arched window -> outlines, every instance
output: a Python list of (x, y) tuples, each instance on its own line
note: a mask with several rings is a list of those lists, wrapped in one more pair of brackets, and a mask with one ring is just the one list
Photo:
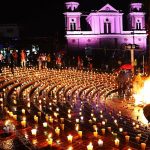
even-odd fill
[(111, 33), (111, 24), (108, 18), (107, 18), (104, 23), (104, 33), (107, 34)]
[(140, 20), (137, 20), (136, 24), (136, 28), (137, 30), (141, 30), (141, 24)]
[(76, 30), (76, 23), (74, 19), (72, 19), (70, 23), (70, 30), (72, 31)]

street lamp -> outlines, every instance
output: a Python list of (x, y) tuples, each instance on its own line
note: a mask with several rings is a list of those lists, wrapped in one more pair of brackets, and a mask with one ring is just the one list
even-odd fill
[(134, 51), (136, 47), (136, 45), (134, 44), (128, 44), (126, 47), (127, 50), (130, 50), (131, 56), (131, 63), (132, 69), (131, 69), (133, 76), (135, 71), (134, 68)]

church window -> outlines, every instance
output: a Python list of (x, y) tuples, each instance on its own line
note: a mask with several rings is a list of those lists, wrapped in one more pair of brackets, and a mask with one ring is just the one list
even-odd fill
[(104, 23), (104, 33), (107, 34), (111, 33), (111, 24), (108, 18), (107, 18)]
[(136, 29), (139, 30), (141, 29), (141, 24), (140, 20), (137, 20), (136, 25)]
[(73, 18), (70, 23), (70, 30), (72, 31), (76, 30), (76, 23)]

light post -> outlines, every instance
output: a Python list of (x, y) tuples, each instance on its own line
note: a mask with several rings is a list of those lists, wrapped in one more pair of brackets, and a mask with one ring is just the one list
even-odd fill
[(134, 63), (134, 56), (135, 44), (128, 44), (126, 47), (127, 50), (130, 50), (131, 58), (131, 63), (132, 69), (131, 69), (133, 76), (135, 72)]

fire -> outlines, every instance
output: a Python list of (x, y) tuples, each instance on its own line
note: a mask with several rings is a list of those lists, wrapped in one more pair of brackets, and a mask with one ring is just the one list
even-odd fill
[(144, 106), (148, 104), (150, 104), (150, 89), (149, 91), (150, 87), (150, 77), (146, 78), (141, 77), (141, 75), (138, 75), (135, 79), (133, 83), (133, 96), (135, 100), (135, 105), (144, 105)]

